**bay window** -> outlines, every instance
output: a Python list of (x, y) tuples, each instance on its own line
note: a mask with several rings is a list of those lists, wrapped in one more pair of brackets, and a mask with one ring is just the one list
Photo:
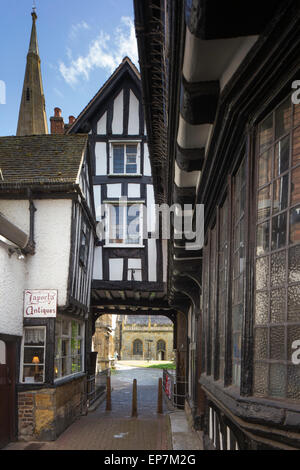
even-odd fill
[(84, 326), (83, 322), (62, 317), (56, 319), (55, 340), (55, 354), (54, 377), (57, 379), (72, 375), (84, 371), (83, 357), (84, 351)]

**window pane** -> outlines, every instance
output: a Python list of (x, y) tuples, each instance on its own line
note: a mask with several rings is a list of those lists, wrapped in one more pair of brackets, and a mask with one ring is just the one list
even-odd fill
[[(295, 129), (293, 133), (293, 142), (292, 161), (292, 166), (295, 166), (300, 160), (300, 127), (299, 127)], [(300, 108), (299, 106), (294, 107), (296, 108)], [(300, 113), (299, 111), (299, 115), (300, 117)]]
[[(300, 285), (296, 285), (294, 286), (290, 286), (288, 289), (288, 322), (299, 322), (300, 318)], [(300, 340), (300, 335), (299, 338), (295, 338)]]
[(271, 323), (281, 323), (285, 321), (286, 299), (286, 290), (284, 287), (283, 289), (279, 289), (271, 290), (271, 320), (270, 318)]
[(127, 238), (126, 243), (133, 244), (138, 244), (140, 240), (140, 211), (139, 206), (135, 205), (133, 206), (128, 206), (127, 209)]
[(272, 397), (280, 398), (284, 398), (286, 395), (286, 384), (287, 380), (286, 378), (287, 366), (282, 364), (271, 364), (270, 367), (270, 390), (269, 395)]
[(262, 224), (258, 225), (257, 230), (257, 238), (256, 242), (257, 244), (257, 255), (259, 256), (264, 254), (268, 252), (269, 250), (269, 240), (270, 222), (268, 221)]
[(271, 257), (271, 286), (274, 287), (281, 286), (279, 285), (285, 284), (286, 274), (286, 251), (281, 251), (281, 252), (273, 254)]
[(290, 243), (299, 243), (300, 241), (300, 205), (291, 210), (290, 213)]
[(275, 148), (274, 170), (274, 175), (275, 177), (286, 171), (289, 167), (290, 144), (290, 134), (283, 139), (279, 142), (277, 144)]
[(260, 191), (259, 190), (258, 197), (258, 201), (257, 220), (259, 221), (263, 220), (268, 217), (270, 216), (271, 210), (271, 187), (269, 184), (268, 186)]
[(258, 325), (264, 325), (268, 323), (269, 319), (269, 297), (268, 292), (259, 292), (261, 293), (256, 293), (255, 316), (255, 324)]
[(273, 114), (272, 114), (266, 118), (261, 124), (259, 130), (259, 139), (260, 153), (261, 153), (272, 143), (273, 135)]
[(24, 341), (24, 345), (32, 345), (43, 346), (45, 341), (45, 329), (43, 328), (30, 328), (26, 327), (24, 331), (25, 335)]
[(268, 392), (268, 365), (266, 364), (262, 364), (258, 363), (255, 365), (254, 374), (254, 394), (259, 397), (263, 397), (267, 396)]
[(255, 359), (258, 360), (268, 359), (268, 329), (266, 328), (256, 328), (255, 330), (254, 351)]
[(256, 261), (256, 289), (259, 290), (265, 289), (268, 287), (269, 277), (269, 258), (267, 257), (263, 257), (265, 258), (261, 258)]
[(287, 392), (287, 396), (288, 398), (300, 400), (300, 370), (299, 365), (291, 365), (289, 366), (288, 367), (288, 371)]
[(300, 165), (299, 167), (292, 171), (292, 175), (291, 194), (291, 206), (300, 202)]
[(290, 129), (291, 125), (291, 101), (290, 97), (284, 101), (277, 109), (275, 113), (275, 139), (279, 138), (282, 135), (286, 133)]
[(124, 173), (124, 147), (123, 145), (121, 146), (113, 146), (113, 172), (118, 174), (119, 173)]
[(287, 208), (288, 202), (288, 187), (289, 177), (290, 176), (286, 175), (283, 177), (278, 179), (274, 182), (273, 189), (273, 214), (277, 212), (281, 211)]
[(300, 245), (296, 245), (289, 250), (289, 281), (290, 283), (295, 282), (300, 282)]
[(137, 172), (137, 165), (135, 164), (127, 164), (126, 167), (126, 173), (131, 174), (136, 174)]
[(259, 187), (267, 183), (271, 180), (272, 176), (272, 157), (273, 149), (270, 149), (264, 153), (259, 157), (258, 172), (258, 185)]
[(284, 360), (285, 358), (285, 329), (282, 325), (277, 327), (271, 327), (270, 330), (270, 359), (277, 360)]
[(273, 217), (272, 222), (272, 250), (280, 249), (281, 248), (285, 246), (286, 242), (287, 217), (287, 213), (286, 212), (284, 213), (279, 215), (275, 217)]
[(39, 348), (25, 347), (24, 350), (24, 364), (44, 364), (44, 348)]
[(35, 365), (33, 366), (24, 366), (23, 375), (23, 382), (28, 383), (40, 383), (44, 382), (44, 366)]

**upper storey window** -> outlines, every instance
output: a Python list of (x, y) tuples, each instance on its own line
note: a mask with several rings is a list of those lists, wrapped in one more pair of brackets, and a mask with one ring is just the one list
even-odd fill
[(116, 144), (111, 144), (111, 163), (110, 174), (117, 175), (137, 175), (140, 171), (140, 167), (139, 163), (140, 159), (139, 154), (139, 145), (136, 143), (129, 143), (127, 144), (120, 143)]

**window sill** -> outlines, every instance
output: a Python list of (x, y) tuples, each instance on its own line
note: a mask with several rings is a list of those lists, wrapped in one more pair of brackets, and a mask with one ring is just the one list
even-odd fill
[(102, 247), (105, 248), (145, 248), (145, 245), (135, 244), (106, 244)]
[(106, 176), (111, 177), (136, 177), (134, 178), (138, 177), (142, 177), (143, 175), (140, 173), (128, 173), (130, 174), (124, 173), (120, 173), (122, 174), (109, 174)]

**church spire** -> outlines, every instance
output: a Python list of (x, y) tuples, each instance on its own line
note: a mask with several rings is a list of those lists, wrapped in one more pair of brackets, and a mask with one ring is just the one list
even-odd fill
[(48, 128), (45, 107), (45, 100), (43, 90), (41, 70), (36, 27), (36, 23), (37, 17), (35, 4), (34, 3), (32, 14), (32, 27), (29, 47), (22, 95), (18, 121), (17, 136), (31, 135), (48, 134)]

